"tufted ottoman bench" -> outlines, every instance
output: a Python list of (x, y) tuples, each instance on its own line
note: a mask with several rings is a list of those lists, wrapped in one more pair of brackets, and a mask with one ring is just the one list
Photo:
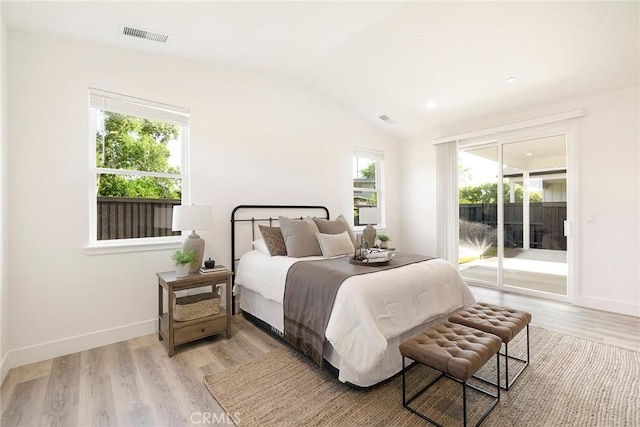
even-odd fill
[[(531, 314), (525, 312), (482, 303), (477, 303), (471, 306), (464, 307), (453, 314), (447, 319), (451, 322), (456, 323), (484, 331), (499, 336), (505, 346), (505, 385), (504, 389), (508, 390), (511, 385), (515, 382), (520, 375), (529, 364), (529, 324), (531, 321)], [(525, 360), (517, 357), (509, 356), (508, 349), (508, 344), (525, 326), (527, 331), (527, 359)], [(515, 376), (509, 382), (509, 359), (518, 360), (525, 363)]]
[[(475, 425), (480, 425), (498, 402), (500, 397), (500, 389), (498, 385), (496, 396), (466, 382), (501, 349), (502, 342), (499, 337), (482, 331), (446, 321), (442, 321), (400, 343), (403, 367), (402, 371), (403, 385), (403, 406), (424, 419), (435, 425), (441, 425), (408, 405), (440, 379), (446, 377), (462, 384), (463, 400), (463, 424), (467, 426), (467, 386), (485, 394), (494, 398), (486, 411)], [(441, 372), (439, 376), (417, 392), (411, 398), (407, 399), (406, 386), (406, 371), (410, 368), (404, 364), (406, 357)], [(499, 357), (496, 356), (497, 379), (499, 379)]]

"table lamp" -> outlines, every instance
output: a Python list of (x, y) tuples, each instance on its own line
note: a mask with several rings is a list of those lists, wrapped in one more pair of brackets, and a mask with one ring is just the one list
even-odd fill
[(369, 248), (374, 247), (377, 233), (375, 227), (374, 229), (373, 224), (380, 224), (380, 210), (376, 207), (360, 207), (359, 210), (359, 221), (358, 219), (360, 225), (366, 225), (363, 231), (363, 237)]
[(173, 231), (186, 231), (191, 230), (191, 234), (188, 235), (183, 244), (183, 251), (193, 250), (196, 254), (196, 261), (192, 263), (188, 273), (193, 273), (198, 272), (202, 264), (204, 254), (205, 242), (196, 232), (196, 230), (204, 230), (211, 229), (213, 225), (211, 206), (199, 205), (182, 205), (173, 207), (172, 228)]

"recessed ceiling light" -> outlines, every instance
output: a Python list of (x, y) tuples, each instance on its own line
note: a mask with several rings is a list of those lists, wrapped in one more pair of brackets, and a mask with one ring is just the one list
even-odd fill
[(533, 156), (533, 153), (531, 152), (527, 152), (525, 155), (529, 157)]
[(430, 109), (434, 109), (438, 107), (438, 103), (434, 101), (429, 101), (426, 105), (427, 108)]
[(515, 77), (509, 77), (505, 80), (509, 83), (514, 83), (516, 81)]

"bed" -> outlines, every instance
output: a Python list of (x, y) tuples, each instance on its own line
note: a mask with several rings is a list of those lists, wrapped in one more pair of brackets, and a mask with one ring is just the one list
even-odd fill
[[(362, 387), (369, 387), (387, 379), (401, 371), (400, 342), (421, 330), (434, 321), (463, 306), (476, 302), (455, 266), (442, 259), (430, 258), (382, 270), (377, 267), (366, 267), (372, 271), (347, 277), (337, 289), (324, 334), (322, 358), (337, 370), (340, 381)], [(299, 257), (272, 255), (262, 247), (259, 224), (278, 225), (278, 216), (284, 213), (295, 218), (311, 217), (329, 220), (329, 210), (321, 206), (242, 205), (235, 208), (232, 214), (232, 248), (234, 279), (234, 299), (239, 296), (241, 310), (279, 336), (287, 338), (285, 322), (285, 294), (288, 274), (292, 268), (304, 267), (301, 263), (324, 265), (325, 259), (320, 255)], [(326, 260), (335, 263), (349, 263), (350, 254)]]

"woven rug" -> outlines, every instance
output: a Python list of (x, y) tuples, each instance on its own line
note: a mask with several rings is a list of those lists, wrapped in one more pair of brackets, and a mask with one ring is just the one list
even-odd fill
[[(508, 392), (502, 391), (501, 400), (483, 423), (488, 426), (640, 426), (640, 353), (531, 327), (531, 364)], [(206, 386), (221, 405), (240, 426), (305, 426), (309, 425), (346, 426), (404, 426), (427, 425), (423, 420), (402, 407), (402, 377), (398, 376), (378, 386), (363, 390), (344, 385), (294, 350), (284, 347), (265, 354), (245, 364), (205, 377)], [(444, 378), (424, 395), (412, 403), (413, 407), (446, 425), (462, 425), (461, 385)], [(407, 374), (409, 395), (423, 383), (437, 376), (437, 372), (422, 366), (417, 366)], [(468, 415), (471, 426), (480, 417), (490, 399), (475, 392), (468, 392)], [(522, 354), (526, 335), (523, 331), (510, 345), (510, 354)], [(484, 367), (482, 374), (494, 379), (495, 358)], [(516, 371), (517, 363), (510, 364), (510, 372)], [(495, 388), (483, 386), (495, 394)]]

